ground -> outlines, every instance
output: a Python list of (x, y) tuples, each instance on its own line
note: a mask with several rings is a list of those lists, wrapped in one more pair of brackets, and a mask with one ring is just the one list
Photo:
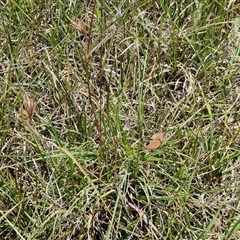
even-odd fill
[[(58, 1), (10, 0), (0, 2), (0, 109), (0, 234), (3, 239), (97, 239), (147, 239), (240, 239), (240, 73), (240, 4), (236, 1), (221, 0), (217, 1), (172, 1), (126, 1)], [(146, 147), (153, 136), (157, 136), (160, 130), (164, 136), (154, 149)]]

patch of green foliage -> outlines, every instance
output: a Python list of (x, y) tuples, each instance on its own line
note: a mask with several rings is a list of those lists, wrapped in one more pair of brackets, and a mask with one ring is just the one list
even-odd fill
[[(147, 0), (141, 1), (58, 1), (10, 0), (0, 2), (0, 155), (0, 235), (7, 239), (147, 239), (240, 239), (239, 209), (240, 187), (240, 104), (240, 22), (238, 1), (186, 1)], [(145, 147), (153, 134), (158, 132), (161, 127), (165, 138), (162, 146), (154, 151), (147, 151)], [(73, 23), (81, 20), (85, 26), (87, 34), (78, 30)]]

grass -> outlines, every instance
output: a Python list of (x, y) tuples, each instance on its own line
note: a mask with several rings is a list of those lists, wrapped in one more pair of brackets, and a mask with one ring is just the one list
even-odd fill
[[(1, 46), (0, 59), (0, 162), (0, 231), (1, 239), (187, 239), (240, 239), (240, 234), (240, 149), (240, 104), (240, 79), (239, 70), (240, 35), (239, 3), (235, 1), (131, 1), (31, 1), (10, 0), (0, 3), (0, 42)], [(164, 141), (161, 147), (154, 151), (147, 151), (144, 147), (161, 126), (164, 134)], [(83, 20), (87, 34), (77, 31), (72, 21)]]

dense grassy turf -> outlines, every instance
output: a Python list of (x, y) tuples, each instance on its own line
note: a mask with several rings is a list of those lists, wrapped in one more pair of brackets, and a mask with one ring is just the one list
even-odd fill
[[(239, 2), (226, 0), (178, 1), (149, 0), (141, 1), (84, 1), (11, 0), (0, 2), (0, 164), (0, 239), (121, 239), (240, 239), (240, 55), (240, 33)], [(162, 146), (153, 152), (144, 149), (153, 134), (158, 132), (161, 127), (165, 137)]]

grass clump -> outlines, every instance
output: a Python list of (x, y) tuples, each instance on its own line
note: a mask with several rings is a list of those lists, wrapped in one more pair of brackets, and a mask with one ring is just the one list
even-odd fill
[[(239, 203), (240, 190), (239, 163), (240, 159), (239, 106), (240, 92), (239, 59), (240, 40), (239, 35), (240, 21), (237, 14), (240, 6), (236, 1), (164, 1), (120, 2), (94, 1), (90, 3), (78, 1), (13, 1), (1, 2), (0, 69), (0, 193), (0, 232), (4, 239), (234, 239), (240, 238)], [(161, 126), (164, 136), (164, 142), (158, 150), (148, 152), (144, 147)], [(85, 30), (76, 24), (85, 24)]]

